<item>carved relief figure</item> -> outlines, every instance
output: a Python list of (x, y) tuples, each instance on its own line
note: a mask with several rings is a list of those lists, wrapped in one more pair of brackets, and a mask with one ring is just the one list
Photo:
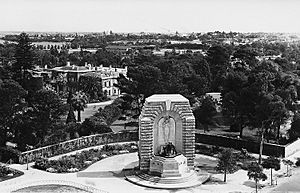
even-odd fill
[[(171, 142), (171, 143), (175, 144), (175, 121), (172, 117), (168, 116), (165, 116), (160, 119), (158, 123), (158, 147), (160, 148), (162, 147), (160, 146), (165, 146)], [(163, 149), (159, 149), (161, 150)]]

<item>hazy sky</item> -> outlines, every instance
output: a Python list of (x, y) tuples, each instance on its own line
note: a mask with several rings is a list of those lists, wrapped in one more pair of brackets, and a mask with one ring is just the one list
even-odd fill
[(253, 32), (261, 31), (268, 32), (300, 32), (300, 0), (0, 0), (0, 31), (92, 31), (99, 32), (111, 30), (115, 32), (161, 32), (165, 33), (178, 31), (183, 32), (228, 31)]

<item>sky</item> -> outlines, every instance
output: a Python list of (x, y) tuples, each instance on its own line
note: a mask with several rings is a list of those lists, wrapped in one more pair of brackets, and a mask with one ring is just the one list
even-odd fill
[(148, 32), (171, 33), (178, 31), (179, 33), (194, 32), (220, 31), (253, 32), (281, 32), (300, 33), (300, 0), (0, 0), (0, 31), (21, 31), (76, 32), (100, 32), (112, 30), (114, 32)]

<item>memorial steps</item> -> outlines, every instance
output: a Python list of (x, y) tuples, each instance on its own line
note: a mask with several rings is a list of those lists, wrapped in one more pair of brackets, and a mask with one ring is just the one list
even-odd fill
[(199, 173), (195, 171), (192, 171), (180, 177), (170, 177), (164, 178), (156, 176), (153, 176), (146, 173), (140, 172), (138, 172), (134, 175), (126, 176), (126, 179), (131, 182), (136, 184), (139, 185), (147, 187), (163, 189), (175, 189), (186, 188), (200, 185), (206, 182), (210, 178), (210, 174), (206, 173)]

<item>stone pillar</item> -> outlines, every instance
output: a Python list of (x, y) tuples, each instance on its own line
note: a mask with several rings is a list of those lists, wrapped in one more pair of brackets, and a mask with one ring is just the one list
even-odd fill
[(148, 170), (150, 165), (150, 158), (152, 157), (153, 153), (153, 132), (151, 119), (147, 118), (142, 118), (139, 122), (140, 125), (139, 130), (139, 158), (140, 170)]

